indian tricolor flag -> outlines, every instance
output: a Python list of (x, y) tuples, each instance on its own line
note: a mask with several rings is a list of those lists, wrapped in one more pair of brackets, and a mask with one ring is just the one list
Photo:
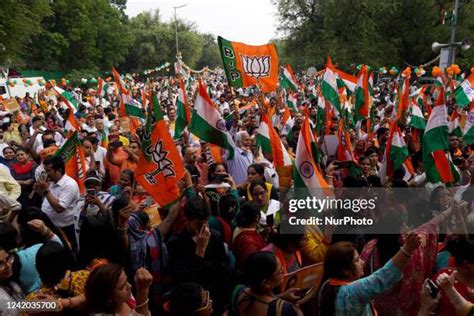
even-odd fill
[(398, 104), (397, 116), (397, 120), (399, 120), (402, 116), (404, 112), (408, 111), (410, 103), (410, 74), (406, 73), (403, 81), (401, 84), (401, 89), (399, 89)]
[(325, 99), (336, 109), (339, 115), (343, 114), (342, 113), (341, 105), (339, 96), (338, 92), (337, 79), (334, 66), (333, 66), (330, 58), (328, 55), (326, 67), (323, 77), (323, 80), (321, 84), (322, 94)]
[(296, 153), (294, 173), (294, 182), (295, 188), (304, 190), (307, 194), (306, 196), (321, 196), (321, 189), (328, 189), (329, 187), (327, 183), (324, 179), (318, 167), (315, 163), (315, 158), (312, 152), (312, 143), (314, 143), (314, 139), (310, 128), (309, 119), (307, 116), (303, 123), (298, 141)]
[(409, 126), (413, 127), (417, 129), (425, 129), (426, 127), (426, 120), (417, 102), (412, 102), (411, 105), (409, 112), (410, 112), (410, 117)]
[(56, 94), (58, 94), (62, 97), (69, 102), (69, 103), (73, 108), (74, 112), (78, 110), (78, 104), (73, 95), (68, 91), (64, 90), (61, 88), (57, 86), (56, 86), (52, 88), (55, 90)]
[(177, 116), (175, 125), (175, 129), (174, 138), (176, 139), (180, 138), (182, 133), (190, 121), (190, 114), (187, 101), (186, 95), (186, 91), (183, 78), (181, 76), (180, 80), (180, 86), (176, 102), (177, 112)]
[(58, 101), (63, 102), (69, 110), (67, 119), (65, 123), (65, 130), (69, 133), (67, 134), (72, 134), (73, 132), (78, 131), (78, 133), (81, 129), (80, 123), (77, 119), (74, 114), (74, 109), (71, 104), (69, 100), (60, 92), (65, 90), (63, 90), (57, 87), (53, 87), (53, 88), (55, 92), (58, 97)]
[(297, 103), (297, 99), (295, 95), (290, 93), (289, 95), (288, 93), (287, 103), (288, 107), (294, 112), (298, 112)]
[(97, 96), (103, 98), (104, 98), (107, 96), (107, 92), (109, 88), (109, 85), (105, 80), (100, 77), (99, 76), (98, 81)]
[(66, 142), (58, 150), (54, 155), (61, 158), (65, 163), (66, 174), (74, 179), (77, 183), (79, 187), (81, 194), (85, 194), (85, 184), (86, 166), (86, 162), (83, 148), (79, 140), (77, 130), (71, 134)]
[(112, 67), (112, 71), (115, 82), (121, 94), (128, 94), (129, 91), (128, 90), (125, 83), (118, 72), (114, 67)]
[(474, 73), (471, 73), (469, 77), (463, 81), (459, 87), (455, 90), (454, 95), (456, 102), (460, 107), (464, 107), (470, 104), (474, 99)]
[(275, 167), (292, 166), (292, 161), (278, 134), (273, 127), (269, 119), (266, 114), (263, 114), (259, 127), (257, 131), (257, 144), (262, 148), (262, 152), (273, 155), (273, 163)]
[(470, 110), (467, 117), (463, 130), (463, 139), (466, 144), (470, 145), (474, 144), (474, 100), (471, 104)]
[(368, 81), (369, 77), (368, 72), (366, 65), (363, 65), (361, 71), (359, 72), (355, 95), (355, 117), (357, 121), (361, 121), (369, 116), (370, 101), (369, 90), (369, 85)]
[(216, 107), (212, 102), (209, 97), (204, 86), (200, 82), (193, 112), (188, 128), (190, 132), (197, 136), (204, 141), (216, 145), (229, 151), (229, 159), (233, 159), (235, 145), (231, 137), (226, 128), (225, 120), (224, 120)]
[(281, 83), (282, 88), (286, 89), (287, 88), (294, 92), (298, 91), (298, 86), (297, 82), (290, 65), (288, 63), (285, 67), (281, 67), (283, 68), (283, 72), (282, 73), (283, 77)]
[(404, 164), (409, 155), (405, 140), (404, 141), (403, 136), (396, 122), (397, 121), (393, 121), (391, 127), (390, 134), (385, 151), (380, 171), (380, 175), (382, 184), (386, 183), (389, 177), (392, 177), (394, 171), (400, 169)]
[(462, 138), (462, 131), (460, 125), (460, 117), (458, 112), (456, 108), (454, 108), (454, 110), (450, 117), (449, 118), (448, 126), (449, 132), (450, 135), (454, 135), (460, 138), (461, 136)]
[[(121, 106), (121, 112), (126, 114), (126, 115), (135, 117), (143, 119), (145, 118), (145, 115), (140, 106), (139, 108), (139, 104), (135, 103), (133, 99), (128, 95), (124, 94), (121, 95), (122, 98), (120, 108)], [(123, 116), (125, 115), (120, 115)]]
[(452, 164), (448, 156), (449, 142), (448, 115), (445, 103), (445, 95), (444, 90), (442, 90), (435, 105), (432, 109), (431, 114), (428, 120), (422, 142), (423, 150), (423, 161), (428, 182), (436, 183), (440, 182), (447, 183), (452, 183), (455, 181), (451, 167)]
[(340, 79), (341, 80), (342, 80), (347, 89), (348, 90), (352, 93), (354, 93), (355, 92), (358, 80), (358, 78), (349, 74), (346, 73), (338, 69), (335, 69), (335, 71)]
[(288, 107), (285, 107), (285, 111), (283, 115), (281, 123), (282, 127), (282, 130), (281, 135), (286, 135), (290, 134), (294, 125), (294, 121), (291, 115), (290, 111)]

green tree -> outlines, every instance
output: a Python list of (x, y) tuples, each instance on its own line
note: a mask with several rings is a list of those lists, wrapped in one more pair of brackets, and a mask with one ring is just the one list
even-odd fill
[[(323, 66), (327, 55), (331, 55), (341, 68), (351, 68), (351, 64), (365, 63), (375, 67), (396, 65), (402, 68), (406, 64), (418, 65), (427, 62), (438, 55), (431, 51), (431, 45), (434, 41), (449, 42), (450, 26), (439, 24), (440, 16), (440, 9), (452, 10), (453, 1), (443, 0), (297, 0), (273, 0), (279, 14), (279, 27), (284, 39), (279, 45), (282, 49), (280, 53), (283, 59), (303, 68), (314, 65)], [(474, 32), (474, 13), (473, 4), (462, 0), (458, 20), (458, 40), (471, 36)], [(473, 51), (461, 53), (458, 63), (468, 67), (472, 62)]]
[(24, 62), (29, 68), (49, 70), (60, 70), (68, 72), (74, 69), (105, 70), (124, 61), (133, 38), (128, 26), (126, 18), (119, 9), (113, 6), (106, 0), (56, 0), (50, 4), (54, 14), (42, 20), (43, 30), (34, 36), (32, 41), (23, 54)]
[(198, 61), (196, 65), (196, 69), (201, 69), (207, 66), (212, 69), (216, 67), (221, 65), (222, 62), (217, 43), (216, 37), (211, 34), (202, 34), (203, 43), (201, 56)]
[(41, 22), (43, 18), (52, 14), (52, 12), (47, 2), (42, 0), (26, 0), (22, 1), (10, 0), (3, 0), (0, 6), (0, 36), (0, 65), (9, 64), (16, 65), (20, 63), (19, 55), (27, 49), (33, 36), (42, 30)]
[[(135, 72), (158, 66), (166, 62), (172, 63), (176, 60), (175, 31), (176, 26), (174, 21), (166, 22), (162, 22), (158, 10), (141, 13), (130, 20), (130, 26), (135, 39), (132, 45), (124, 66), (128, 71)], [(200, 59), (203, 51), (204, 41), (203, 37), (198, 33), (194, 24), (182, 20), (178, 20), (178, 29), (179, 49), (182, 54), (184, 62), (191, 67), (195, 67)]]

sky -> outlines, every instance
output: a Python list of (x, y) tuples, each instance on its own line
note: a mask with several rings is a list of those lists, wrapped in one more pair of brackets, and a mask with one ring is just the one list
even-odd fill
[(276, 7), (272, 5), (270, 0), (176, 0), (172, 1), (168, 0), (127, 0), (127, 6), (126, 13), (129, 17), (133, 17), (144, 11), (159, 9), (161, 19), (165, 21), (169, 21), (174, 18), (174, 7), (186, 4), (186, 6), (177, 10), (178, 18), (193, 22), (197, 25), (199, 31), (203, 33), (211, 33), (215, 35), (219, 35), (231, 41), (243, 42), (247, 44), (256, 45), (266, 44), (271, 39), (276, 37), (277, 18), (276, 17)]

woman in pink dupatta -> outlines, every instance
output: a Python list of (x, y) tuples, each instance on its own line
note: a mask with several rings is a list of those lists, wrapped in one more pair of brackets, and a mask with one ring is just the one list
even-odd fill
[[(439, 231), (440, 224), (453, 213), (454, 208), (450, 207), (439, 215), (414, 230), (421, 238), (421, 244), (413, 254), (410, 261), (403, 271), (403, 277), (399, 284), (390, 291), (379, 297), (374, 301), (376, 310), (382, 315), (400, 315), (400, 311), (405, 315), (417, 315), (419, 307), (419, 295), (425, 279), (431, 276), (436, 259)], [(390, 234), (379, 235), (379, 237), (368, 242), (365, 246), (361, 254), (361, 258), (364, 262), (364, 270), (366, 274), (370, 274), (383, 266), (387, 260), (391, 258), (391, 254), (395, 253), (403, 243), (407, 235), (405, 232), (399, 235)], [(384, 216), (381, 222), (395, 227), (397, 224), (401, 227), (400, 231), (404, 231), (405, 224), (403, 224), (400, 213)], [(377, 246), (378, 242), (384, 247), (379, 249)]]

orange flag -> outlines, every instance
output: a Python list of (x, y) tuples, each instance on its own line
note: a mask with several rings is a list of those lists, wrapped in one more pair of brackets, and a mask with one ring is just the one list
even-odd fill
[(65, 163), (66, 173), (69, 176), (75, 179), (79, 187), (80, 193), (83, 194), (85, 193), (85, 184), (86, 162), (85, 158), (84, 151), (80, 143), (77, 132), (75, 130), (61, 148), (55, 153), (55, 156), (59, 156)]
[(162, 114), (158, 100), (155, 94), (151, 91), (150, 98), (150, 111), (147, 118), (142, 146), (143, 151), (140, 155), (136, 172), (137, 180), (161, 207), (168, 207), (179, 198), (178, 180), (182, 178), (185, 171), (182, 159), (170, 135)]
[(243, 43), (229, 41), (219, 36), (218, 43), (224, 66), (227, 78), (231, 86), (238, 88), (243, 88), (258, 84), (264, 92), (272, 92), (276, 90), (278, 79), (278, 57), (275, 45), (271, 44), (256, 46), (247, 45)]

